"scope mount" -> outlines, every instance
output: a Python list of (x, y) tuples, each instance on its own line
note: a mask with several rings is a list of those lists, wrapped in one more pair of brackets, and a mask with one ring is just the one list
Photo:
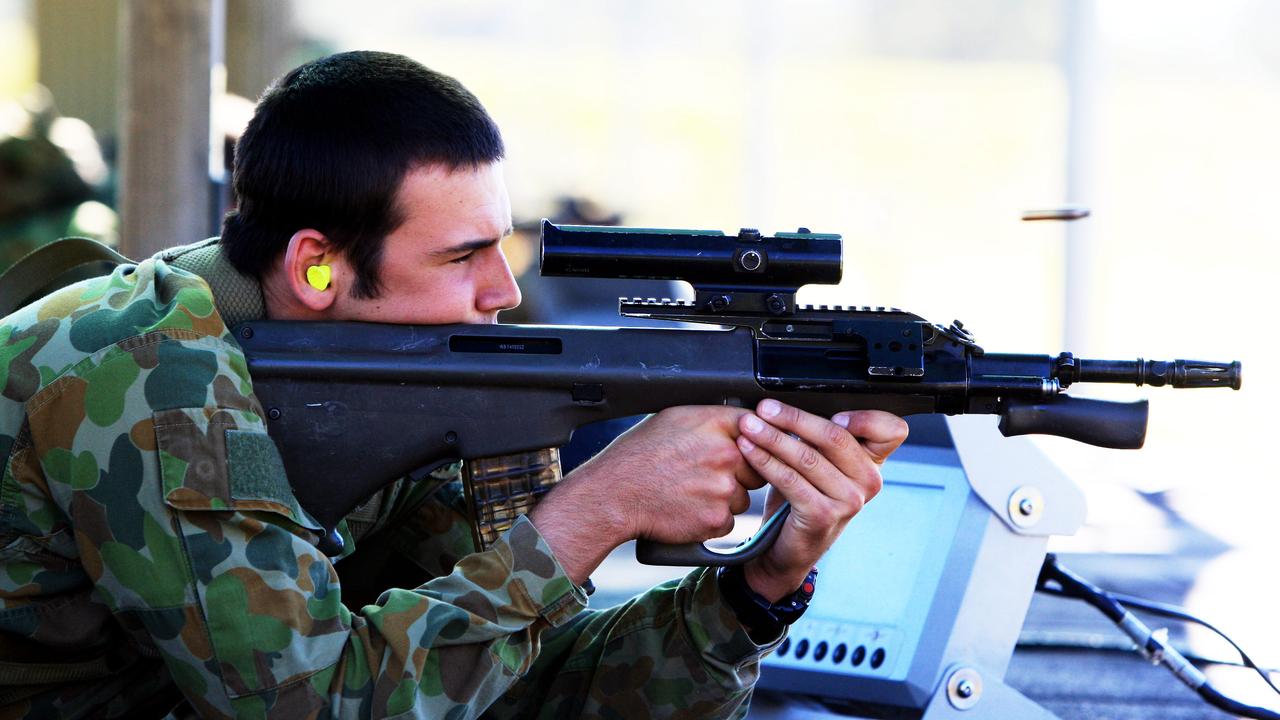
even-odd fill
[[(893, 307), (806, 305), (796, 305), (789, 299), (787, 311), (776, 314), (755, 307), (743, 308), (731, 302), (717, 310), (704, 302), (665, 299), (619, 298), (619, 311), (622, 316), (745, 328), (751, 330), (758, 344), (833, 343), (848, 341), (866, 348), (869, 375), (882, 378), (913, 379), (923, 377), (925, 370), (925, 348), (941, 338), (965, 346), (970, 354), (981, 355), (982, 350), (965, 331), (929, 323), (919, 316)], [(769, 293), (752, 293), (768, 299)]]

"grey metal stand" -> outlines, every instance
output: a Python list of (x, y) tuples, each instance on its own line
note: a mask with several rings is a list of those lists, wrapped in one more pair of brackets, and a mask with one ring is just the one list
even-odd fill
[[(913, 439), (884, 467), (885, 489), (863, 512), (819, 566), (820, 593), (807, 615), (792, 628), (788, 641), (764, 662), (760, 687), (769, 691), (896, 708), (929, 720), (948, 718), (985, 719), (1048, 719), (1056, 716), (1002, 682), (1032, 597), (1049, 536), (1073, 534), (1085, 521), (1084, 495), (1025, 438), (1003, 438), (987, 416), (967, 416), (958, 418), (913, 420)], [(753, 707), (751, 718), (851, 717), (785, 702)]]

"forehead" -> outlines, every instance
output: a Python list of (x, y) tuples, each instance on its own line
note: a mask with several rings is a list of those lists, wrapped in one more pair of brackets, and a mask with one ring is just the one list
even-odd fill
[(402, 224), (391, 235), (410, 234), (420, 242), (428, 242), (432, 245), (499, 237), (505, 234), (511, 223), (510, 204), (500, 161), (476, 167), (448, 168), (438, 164), (418, 167), (407, 172), (397, 193), (397, 205), (402, 217)]

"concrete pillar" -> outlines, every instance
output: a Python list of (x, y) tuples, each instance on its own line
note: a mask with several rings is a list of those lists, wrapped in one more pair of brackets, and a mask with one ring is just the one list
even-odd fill
[[(1065, 32), (1063, 66), (1068, 92), (1066, 202), (1094, 208), (1099, 197), (1096, 161), (1099, 118), (1096, 100), (1099, 95), (1099, 45), (1095, 0), (1073, 0), (1063, 4)], [(1064, 347), (1078, 356), (1093, 357), (1096, 339), (1100, 337), (1099, 324), (1104, 319), (1091, 290), (1100, 266), (1100, 252), (1096, 242), (1093, 221), (1068, 222), (1065, 231), (1064, 274)]]
[(121, 216), (121, 252), (140, 259), (168, 246), (188, 243), (217, 233), (211, 221), (210, 155), (211, 31), (213, 0), (124, 0), (121, 7), (120, 178), (118, 203)]
[(99, 0), (41, 0), (33, 4), (38, 55), (37, 80), (52, 91), (60, 115), (85, 119), (101, 138), (114, 136), (117, 126), (118, 47), (117, 41), (119, 8), (118, 3)]
[(289, 0), (226, 0), (227, 26), (225, 60), (227, 71), (227, 91), (254, 101), (273, 79), (290, 68), (291, 56), (297, 41), (293, 27), (293, 2)]

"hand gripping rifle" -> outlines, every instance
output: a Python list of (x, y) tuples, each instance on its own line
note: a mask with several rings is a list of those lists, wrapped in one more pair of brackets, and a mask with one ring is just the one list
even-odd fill
[[(1089, 360), (1071, 355), (987, 354), (958, 320), (946, 328), (892, 307), (796, 306), (794, 293), (805, 283), (837, 284), (841, 276), (841, 237), (804, 230), (767, 237), (751, 229), (732, 237), (721, 232), (542, 224), (542, 274), (557, 276), (678, 279), (691, 283), (697, 295), (692, 302), (635, 298), (619, 302), (621, 315), (714, 325), (717, 329), (469, 325), (419, 326), (352, 323), (254, 321), (236, 328), (260, 401), (298, 499), (327, 529), (390, 481), (424, 467), (463, 459), (479, 547), (485, 547), (560, 477), (557, 451), (579, 425), (656, 411), (675, 405), (722, 404), (750, 407), (769, 397), (827, 417), (845, 409), (879, 409), (895, 413), (997, 414), (1003, 435), (1050, 434), (1108, 448), (1141, 448), (1149, 413), (1146, 400), (1125, 403), (1070, 397), (1063, 392), (1075, 383), (1094, 382), (1179, 387), (1241, 387), (1240, 362)], [(754, 539), (731, 554), (713, 552), (699, 544), (669, 546), (640, 541), (636, 557), (649, 564), (720, 565), (744, 562), (766, 550), (780, 530), (789, 507), (769, 518)]]

